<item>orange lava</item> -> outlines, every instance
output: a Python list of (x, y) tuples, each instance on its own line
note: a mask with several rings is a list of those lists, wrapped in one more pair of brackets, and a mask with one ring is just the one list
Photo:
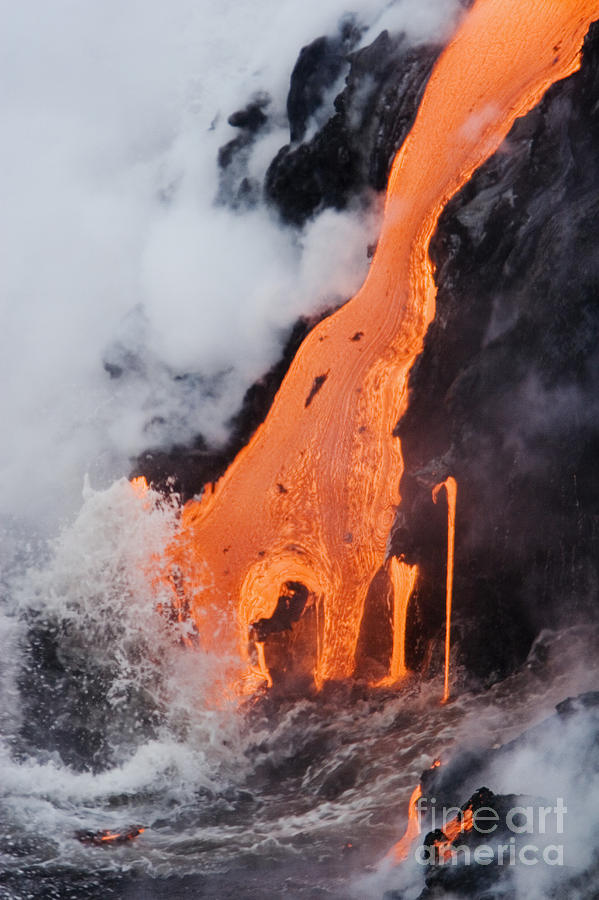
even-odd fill
[[(180, 534), (169, 550), (169, 562), (195, 622), (201, 644), (227, 654), (239, 672), (248, 661), (248, 627), (253, 620), (273, 614), (281, 584), (290, 579), (303, 583), (316, 599), (324, 617), (315, 676), (317, 681), (351, 676), (366, 593), (373, 576), (386, 561), (388, 537), (400, 499), (399, 484), (403, 469), (400, 443), (392, 431), (408, 405), (407, 377), (435, 312), (435, 287), (428, 249), (439, 215), (448, 201), (499, 146), (515, 120), (536, 105), (550, 84), (578, 69), (581, 44), (591, 21), (599, 16), (597, 0), (477, 0), (435, 66), (412, 130), (395, 159), (389, 181), (383, 229), (368, 277), (355, 297), (311, 332), (298, 351), (267, 418), (210, 493), (184, 506)], [(394, 647), (394, 667), (401, 672), (402, 651)]]
[[(408, 809), (408, 824), (405, 832), (401, 839), (395, 844), (387, 854), (385, 858), (394, 864), (398, 864), (406, 859), (409, 853), (410, 848), (416, 838), (421, 832), (421, 827), (418, 806), (418, 802), (422, 795), (421, 785), (419, 783), (411, 794)], [(439, 767), (443, 764), (440, 759), (436, 758), (430, 767), (431, 770)]]
[(387, 855), (387, 859), (396, 864), (398, 864), (407, 858), (411, 847), (415, 839), (420, 833), (420, 827), (417, 804), (422, 794), (420, 783), (414, 790), (411, 795), (409, 803), (408, 822), (405, 833), (402, 837), (391, 849)]
[[(415, 840), (421, 832), (418, 807), (418, 801), (422, 795), (421, 785), (418, 785), (413, 791), (409, 801), (408, 824), (405, 832), (401, 839), (395, 844), (387, 854), (386, 859), (397, 865), (406, 859)], [(474, 814), (471, 805), (459, 811), (457, 815), (444, 824), (442, 832), (443, 836), (434, 842), (434, 846), (439, 856), (446, 862), (454, 853), (453, 843), (459, 835), (472, 830), (474, 823)], [(440, 760), (435, 760), (431, 768), (435, 768), (441, 765)]]
[(443, 482), (436, 485), (432, 493), (433, 500), (436, 504), (441, 489), (445, 488), (447, 499), (448, 512), (447, 523), (447, 559), (446, 582), (446, 619), (445, 642), (444, 689), (443, 702), (449, 700), (450, 641), (453, 586), (454, 561), (455, 541), (455, 527), (457, 492), (457, 482), (451, 475)]
[(122, 844), (133, 840), (143, 833), (146, 829), (143, 827), (135, 827), (124, 831), (111, 831), (106, 829), (95, 832), (86, 831), (78, 832), (76, 836), (81, 843), (99, 846), (114, 845)]
[(467, 807), (462, 813), (457, 815), (445, 825), (443, 830), (448, 842), (452, 842), (460, 834), (472, 830), (473, 824), (473, 811), (471, 807)]
[(268, 668), (266, 664), (264, 650), (264, 644), (261, 642), (255, 642), (258, 658), (258, 673), (265, 681), (268, 687), (272, 687), (273, 682)]
[(450, 860), (454, 853), (453, 841), (460, 835), (471, 831), (474, 825), (474, 814), (471, 806), (467, 806), (464, 810), (460, 811), (456, 816), (444, 825), (443, 830), (444, 839), (440, 839), (435, 841), (434, 845), (439, 857), (444, 861)]
[(416, 580), (418, 571), (417, 566), (411, 566), (392, 556), (387, 562), (387, 570), (392, 588), (393, 606), (392, 628), (393, 636), (392, 650), (389, 674), (377, 682), (377, 686), (385, 686), (393, 684), (403, 678), (408, 672), (405, 661), (406, 643), (406, 624), (408, 605)]
[(131, 840), (138, 836), (146, 830), (143, 827), (132, 831), (124, 833), (122, 832), (103, 832), (100, 837), (101, 842), (116, 842), (118, 843)]
[(147, 482), (144, 476), (139, 476), (134, 478), (130, 481), (130, 485), (137, 496), (141, 498), (144, 498), (148, 491), (149, 487)]

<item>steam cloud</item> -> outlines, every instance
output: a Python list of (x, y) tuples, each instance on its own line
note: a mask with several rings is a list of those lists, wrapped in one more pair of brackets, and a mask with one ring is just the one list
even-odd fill
[[(242, 215), (214, 204), (217, 188), (217, 149), (236, 135), (225, 119), (260, 90), (270, 93), (269, 130), (255, 145), (249, 164), (252, 175), (260, 180), (272, 156), (289, 139), (284, 109), (290, 73), (302, 45), (323, 33), (335, 33), (348, 0), (330, 0), (317, 6), (268, 0), (259, 3), (177, 0), (173, 3), (106, 2), (2, 3), (2, 51), (0, 64), (5, 134), (0, 153), (3, 204), (1, 290), (4, 305), (2, 327), (3, 439), (0, 448), (1, 491), (7, 514), (36, 523), (43, 534), (78, 508), (85, 471), (99, 487), (128, 472), (128, 457), (153, 444), (185, 440), (199, 431), (214, 442), (225, 438), (226, 424), (248, 386), (278, 358), (286, 332), (297, 316), (352, 295), (367, 270), (366, 245), (376, 234), (376, 217), (365, 223), (355, 214), (326, 213), (299, 233), (283, 229), (264, 205)], [(424, 6), (415, 0), (385, 4), (378, 0), (359, 0), (356, 13), (367, 43), (384, 27), (406, 30), (414, 42), (437, 35), (457, 9), (455, 0), (443, 0)], [(109, 378), (104, 361), (126, 369), (122, 378)]]

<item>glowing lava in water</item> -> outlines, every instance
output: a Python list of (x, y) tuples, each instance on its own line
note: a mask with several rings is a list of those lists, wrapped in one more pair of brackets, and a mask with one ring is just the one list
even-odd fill
[[(418, 784), (411, 794), (408, 809), (408, 823), (403, 836), (391, 849), (385, 858), (394, 864), (398, 864), (408, 858), (409, 851), (415, 840), (421, 832), (420, 816), (419, 811), (419, 800), (423, 796), (421, 784)], [(441, 759), (435, 759), (430, 768), (432, 770), (441, 766)]]
[(401, 839), (393, 846), (387, 855), (387, 858), (396, 865), (407, 859), (411, 847), (414, 841), (421, 831), (420, 826), (418, 810), (418, 801), (422, 795), (421, 785), (419, 784), (414, 790), (411, 795), (409, 803), (408, 816), (408, 824), (405, 832)]
[[(392, 433), (407, 404), (407, 377), (435, 311), (435, 288), (428, 246), (443, 207), (500, 144), (516, 119), (537, 104), (548, 86), (578, 69), (581, 44), (590, 22), (599, 15), (597, 0), (477, 0), (433, 69), (412, 130), (395, 159), (389, 181), (383, 229), (368, 277), (355, 297), (311, 332), (298, 351), (267, 418), (210, 493), (184, 507), (180, 533), (169, 551), (169, 566), (181, 604), (188, 605), (202, 643), (247, 664), (249, 624), (274, 612), (282, 584), (290, 580), (304, 584), (323, 616), (314, 675), (318, 681), (351, 675), (366, 593), (375, 574), (385, 564), (388, 537), (400, 499), (399, 484), (403, 469), (400, 442)], [(394, 649), (394, 667), (401, 671), (401, 651)]]
[(450, 476), (443, 482), (436, 485), (432, 493), (433, 500), (436, 504), (441, 489), (445, 488), (447, 499), (448, 514), (447, 519), (447, 558), (446, 581), (446, 616), (445, 647), (444, 686), (443, 703), (449, 699), (450, 638), (452, 603), (455, 542), (455, 527), (457, 492), (457, 483), (454, 478)]
[(98, 846), (116, 846), (133, 840), (147, 830), (143, 827), (134, 827), (123, 831), (111, 831), (106, 829), (94, 832), (88, 831), (81, 831), (76, 834), (77, 838), (81, 843)]

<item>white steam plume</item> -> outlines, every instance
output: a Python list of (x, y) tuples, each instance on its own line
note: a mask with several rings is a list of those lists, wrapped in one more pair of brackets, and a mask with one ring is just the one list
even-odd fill
[[(325, 213), (299, 236), (282, 228), (264, 206), (242, 215), (213, 205), (217, 187), (217, 149), (236, 134), (225, 119), (260, 89), (270, 93), (271, 131), (255, 146), (249, 167), (260, 178), (274, 152), (288, 140), (284, 111), (290, 73), (302, 45), (321, 34), (334, 33), (348, 0), (301, 4), (288, 0), (175, 0), (171, 3), (57, 0), (52, 4), (0, 1), (2, 24), (0, 71), (3, 117), (0, 169), (2, 203), (0, 287), (3, 440), (0, 444), (0, 490), (6, 514), (35, 521), (44, 534), (77, 508), (85, 471), (99, 487), (128, 472), (128, 458), (156, 441), (185, 440), (198, 431), (215, 441), (225, 436), (225, 424), (250, 384), (278, 358), (286, 331), (298, 315), (355, 292), (366, 272), (365, 246), (376, 232), (376, 221), (365, 223), (352, 214)], [(355, 13), (370, 28), (362, 42), (370, 42), (382, 27), (405, 28), (413, 42), (438, 33), (456, 11), (456, 0), (427, 4), (358, 0)], [(125, 347), (134, 375), (112, 381), (102, 367), (107, 352)], [(202, 380), (180, 384), (172, 375), (195, 372)]]

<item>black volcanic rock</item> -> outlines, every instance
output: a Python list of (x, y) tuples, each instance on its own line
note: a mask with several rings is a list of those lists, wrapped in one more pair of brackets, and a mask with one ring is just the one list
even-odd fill
[(310, 117), (315, 115), (324, 103), (326, 92), (332, 88), (348, 63), (348, 53), (356, 42), (360, 33), (353, 21), (349, 20), (342, 23), (339, 35), (335, 37), (322, 36), (302, 48), (291, 75), (287, 106), (291, 142), (296, 143), (304, 138)]
[(596, 225), (599, 215), (599, 25), (594, 25), (586, 39), (581, 70), (550, 88), (540, 105), (516, 123), (503, 146), (473, 177), (443, 212), (430, 248), (438, 284), (437, 314), (427, 333), (424, 351), (411, 371), (409, 408), (398, 427), (405, 462), (401, 517), (396, 524), (393, 549), (422, 566), (419, 593), (410, 615), (408, 646), (415, 647), (411, 665), (422, 664), (428, 643), (442, 623), (445, 556), (445, 514), (431, 503), (432, 484), (452, 473), (459, 483), (455, 595), (455, 627), (459, 661), (481, 677), (500, 676), (524, 658), (539, 629), (598, 617), (599, 493), (596, 473), (599, 445), (599, 256)]
[(247, 175), (247, 166), (250, 154), (258, 133), (268, 125), (268, 117), (264, 111), (270, 103), (268, 94), (258, 94), (242, 109), (235, 112), (228, 117), (228, 123), (239, 130), (239, 134), (220, 148), (218, 153), (219, 183), (217, 202), (225, 203), (234, 209), (253, 206), (259, 201), (261, 185)]
[(333, 72), (330, 45), (324, 37), (303, 50), (293, 74), (289, 101), (291, 144), (283, 147), (273, 161), (266, 175), (265, 196), (275, 205), (284, 221), (301, 227), (310, 216), (328, 207), (342, 209), (357, 198), (366, 198), (369, 190), (384, 191), (392, 161), (411, 126), (432, 67), (441, 49), (439, 45), (410, 47), (402, 35), (391, 36), (384, 30), (372, 44), (347, 55), (349, 66), (345, 89), (335, 98), (335, 113), (311, 139), (298, 145), (296, 141), (304, 135), (307, 103), (300, 104), (296, 98), (311, 94), (312, 79), (322, 79), (320, 65), (329, 73)]
[(234, 113), (229, 116), (228, 122), (231, 126), (244, 129), (252, 133), (254, 133), (267, 123), (267, 117), (263, 111), (268, 102), (266, 98), (262, 98), (250, 103), (245, 108)]
[[(432, 849), (420, 851), (429, 862), (422, 867), (422, 880), (425, 884), (418, 900), (431, 900), (448, 896), (473, 900), (523, 896), (521, 883), (516, 891), (511, 875), (528, 867), (518, 854), (525, 845), (537, 853), (537, 865), (544, 866), (542, 850), (550, 845), (562, 844), (565, 864), (551, 869), (553, 881), (548, 897), (595, 897), (599, 874), (597, 860), (569, 863), (569, 819), (582, 812), (579, 807), (580, 797), (574, 797), (563, 805), (562, 827), (556, 822), (554, 805), (557, 800), (550, 773), (551, 768), (563, 767), (564, 746), (571, 744), (572, 784), (593, 784), (599, 765), (599, 692), (590, 692), (566, 699), (557, 705), (555, 714), (499, 748), (459, 753), (445, 765), (423, 771), (421, 778), (422, 794), (426, 801), (422, 805), (422, 837), (418, 843)], [(515, 794), (498, 794), (486, 787), (479, 788), (472, 793), (474, 783), (494, 784), (498, 765), (502, 772), (514, 770), (522, 781), (522, 771), (518, 762), (523, 759), (548, 772), (547, 797), (532, 797)], [(454, 861), (443, 863), (434, 847), (446, 838), (441, 810), (451, 810), (446, 819), (451, 822), (459, 805), (462, 812), (480, 810), (485, 819), (470, 830), (466, 828), (453, 839), (450, 846), (466, 848)], [(477, 864), (474, 852), (483, 846), (491, 848), (495, 857), (487, 864)], [(406, 900), (404, 890), (392, 890), (385, 893), (384, 900)], [(502, 863), (498, 862), (498, 845), (503, 846)], [(528, 807), (532, 812), (523, 820), (519, 818)], [(539, 819), (540, 808), (547, 810), (548, 816)], [(495, 810), (496, 817), (486, 818), (488, 810)], [(470, 795), (470, 799), (461, 804), (462, 797)], [(589, 843), (594, 841), (593, 835), (589, 833)]]

